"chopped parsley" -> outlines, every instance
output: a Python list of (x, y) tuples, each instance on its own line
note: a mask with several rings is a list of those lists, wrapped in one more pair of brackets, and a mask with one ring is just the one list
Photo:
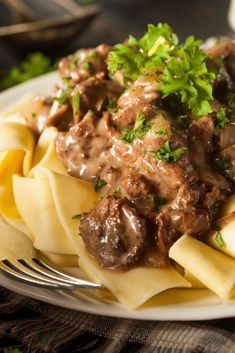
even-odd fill
[(187, 115), (178, 115), (176, 119), (180, 128), (182, 128), (184, 130), (188, 129), (190, 124), (190, 120), (189, 120)]
[(155, 131), (155, 134), (162, 136), (166, 135), (168, 131), (168, 129), (163, 127), (164, 128), (158, 129), (160, 130)]
[(235, 114), (235, 94), (233, 93), (234, 94), (229, 94), (228, 99), (228, 105), (230, 110), (232, 114)]
[(116, 195), (121, 193), (121, 187), (120, 186), (118, 187), (114, 190), (114, 194)]
[(73, 96), (72, 102), (73, 101), (74, 112), (75, 114), (79, 114), (80, 112), (80, 93), (77, 91), (76, 91)]
[(223, 248), (225, 245), (225, 243), (223, 239), (222, 235), (220, 231), (218, 231), (215, 237), (215, 240), (220, 248)]
[(81, 219), (82, 214), (81, 216), (81, 214), (77, 214), (73, 216), (72, 219)]
[(69, 97), (71, 92), (70, 88), (67, 84), (62, 90), (60, 94), (60, 96), (56, 97), (55, 96), (55, 100), (61, 105), (64, 104)]
[(217, 112), (214, 119), (215, 125), (217, 128), (222, 129), (226, 126), (225, 125), (229, 123), (229, 119), (227, 118), (225, 108), (220, 108)]
[(228, 170), (230, 166), (231, 162), (231, 160), (229, 156), (224, 154), (223, 155), (219, 155), (216, 159), (216, 164), (219, 169), (223, 171)]
[(107, 183), (104, 179), (100, 179), (100, 177), (98, 177), (94, 186), (94, 191), (97, 192), (106, 185), (107, 185)]
[(170, 162), (174, 161), (174, 162), (181, 158), (181, 157), (187, 150), (187, 148), (185, 147), (180, 147), (174, 150), (171, 150), (169, 140), (167, 140), (163, 145), (163, 146), (154, 152), (153, 153), (154, 157), (164, 162)]
[(192, 118), (206, 115), (213, 111), (209, 102), (213, 100), (212, 91), (212, 80), (216, 77), (214, 73), (208, 71), (205, 61), (206, 57), (206, 53), (200, 49), (201, 41), (195, 40), (193, 36), (188, 37), (183, 45), (179, 45), (177, 36), (169, 25), (160, 23), (157, 26), (150, 24), (147, 31), (143, 37), (138, 40), (131, 36), (126, 44), (118, 44), (114, 46), (114, 50), (109, 53), (107, 62), (110, 75), (113, 76), (117, 70), (123, 70), (125, 81), (128, 82), (136, 80), (139, 75), (146, 72), (150, 69), (155, 68), (159, 78), (159, 85), (158, 89), (161, 93), (163, 98), (172, 95), (176, 96), (181, 104), (189, 111)]
[(215, 75), (208, 72), (205, 62), (206, 55), (199, 47), (202, 41), (195, 40), (193, 36), (189, 36), (186, 40), (183, 46), (179, 46), (174, 52), (170, 59), (166, 62), (161, 81), (160, 91), (162, 92), (163, 98), (173, 94), (179, 97), (181, 103), (190, 109), (193, 117), (198, 117), (206, 115), (212, 111), (209, 101), (213, 100), (212, 91), (212, 86), (211, 82)]
[(88, 70), (90, 69), (90, 62), (89, 61), (85, 61), (83, 64), (83, 69)]
[(161, 208), (166, 202), (166, 200), (162, 198), (157, 197), (155, 194), (149, 194), (148, 196), (151, 203), (153, 205), (157, 208), (157, 209), (159, 212)]
[(162, 67), (163, 61), (169, 58), (169, 52), (172, 51), (178, 40), (177, 36), (173, 32), (171, 28), (167, 23), (160, 23), (156, 26), (152, 24), (148, 24), (148, 29), (144, 36), (138, 40), (134, 36), (129, 36), (128, 42), (124, 44), (118, 44), (114, 46), (114, 50), (109, 53), (107, 62), (110, 75), (113, 76), (117, 70), (121, 69), (124, 73), (125, 81), (131, 81), (136, 80), (139, 75), (140, 74), (153, 67)]
[(128, 129), (124, 129), (121, 138), (124, 142), (124, 143), (129, 144), (136, 138), (141, 138), (144, 134), (146, 132), (150, 130), (152, 125), (151, 124), (151, 123), (146, 121), (144, 113), (143, 112), (139, 114), (137, 118), (133, 129), (132, 130)]

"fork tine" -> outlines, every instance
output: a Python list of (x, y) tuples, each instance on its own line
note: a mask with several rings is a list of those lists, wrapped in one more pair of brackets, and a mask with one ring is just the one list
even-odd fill
[(87, 288), (95, 288), (93, 289), (103, 288), (103, 286), (99, 284), (83, 280), (67, 275), (48, 265), (44, 262), (37, 258), (33, 258), (32, 261), (21, 259), (17, 260), (26, 267), (50, 278), (59, 280), (62, 282), (70, 284), (78, 287)]
[(25, 275), (14, 270), (10, 267), (5, 264), (1, 261), (0, 262), (0, 269), (5, 275), (10, 277), (21, 282), (28, 284), (35, 285), (48, 288), (58, 289), (62, 288), (57, 284), (50, 283), (30, 277), (27, 275)]
[(15, 263), (12, 261), (6, 260), (2, 260), (2, 262), (5, 266), (4, 267), (5, 271), (7, 266), (8, 273), (10, 268), (12, 270), (15, 272), (10, 271), (12, 275), (14, 274), (16, 278), (21, 279), (24, 277), (24, 280), (28, 279), (28, 282), (33, 283), (34, 283), (35, 279), (37, 281), (46, 283), (53, 286), (57, 286), (57, 288), (69, 289), (73, 289), (73, 285), (65, 283), (60, 281), (59, 279), (57, 280), (48, 279), (48, 278), (40, 274), (38, 274), (25, 267), (21, 264), (19, 263)]
[(60, 280), (66, 280), (66, 283), (69, 283), (79, 287), (99, 289), (103, 289), (105, 287), (101, 284), (92, 282), (84, 280), (68, 275), (49, 265), (45, 262), (38, 258), (33, 258), (32, 260), (34, 264), (39, 265), (36, 267), (38, 271), (40, 268), (40, 272), (45, 270), (50, 271), (57, 279), (59, 275)]

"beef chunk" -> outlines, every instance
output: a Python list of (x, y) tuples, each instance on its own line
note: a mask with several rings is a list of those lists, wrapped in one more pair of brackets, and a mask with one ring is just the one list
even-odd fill
[(147, 243), (147, 234), (145, 220), (139, 216), (137, 212), (126, 199), (122, 199), (114, 196), (115, 197), (109, 197), (100, 201), (94, 210), (87, 214), (84, 214), (81, 219), (80, 229), (80, 233), (89, 252), (98, 262), (102, 266), (106, 268), (117, 269), (125, 269), (130, 267), (139, 262), (143, 256), (144, 251)]
[(94, 49), (83, 49), (79, 50), (74, 54), (62, 59), (59, 64), (59, 72), (62, 78), (65, 77), (71, 77), (75, 84), (82, 81), (87, 79), (90, 77), (95, 76), (101, 79), (107, 77), (107, 66), (106, 62), (107, 56), (111, 48), (107, 45), (103, 44)]

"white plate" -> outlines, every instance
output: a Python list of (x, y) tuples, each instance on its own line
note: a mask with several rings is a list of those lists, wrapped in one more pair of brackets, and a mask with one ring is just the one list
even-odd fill
[[(187, 300), (183, 301), (180, 298), (184, 290), (175, 290), (174, 294), (171, 298), (171, 304), (164, 304), (162, 299), (163, 295), (159, 295), (160, 303), (157, 298), (152, 300), (149, 305), (135, 311), (130, 311), (125, 309), (118, 304), (111, 302), (106, 302), (84, 292), (79, 292), (76, 297), (73, 293), (50, 290), (26, 285), (15, 281), (0, 274), (0, 284), (5, 287), (11, 290), (29, 297), (67, 308), (96, 314), (133, 319), (160, 320), (202, 320), (229, 317), (235, 316), (235, 300), (227, 301), (223, 301), (207, 290), (186, 290), (188, 294)], [(57, 73), (52, 73), (29, 81), (6, 91), (0, 95), (0, 111), (5, 110), (7, 106), (16, 102), (19, 98), (28, 93), (34, 93), (48, 95), (52, 90), (53, 86), (57, 80)]]

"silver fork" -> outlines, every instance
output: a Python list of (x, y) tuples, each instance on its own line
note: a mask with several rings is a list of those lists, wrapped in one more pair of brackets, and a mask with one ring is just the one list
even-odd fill
[(54, 289), (68, 289), (70, 290), (76, 288), (101, 289), (105, 287), (101, 284), (88, 281), (71, 276), (62, 272), (57, 268), (42, 260), (35, 257), (31, 259), (18, 259), (14, 260), (4, 259), (0, 261), (0, 270), (3, 274), (21, 282), (28, 284)]

